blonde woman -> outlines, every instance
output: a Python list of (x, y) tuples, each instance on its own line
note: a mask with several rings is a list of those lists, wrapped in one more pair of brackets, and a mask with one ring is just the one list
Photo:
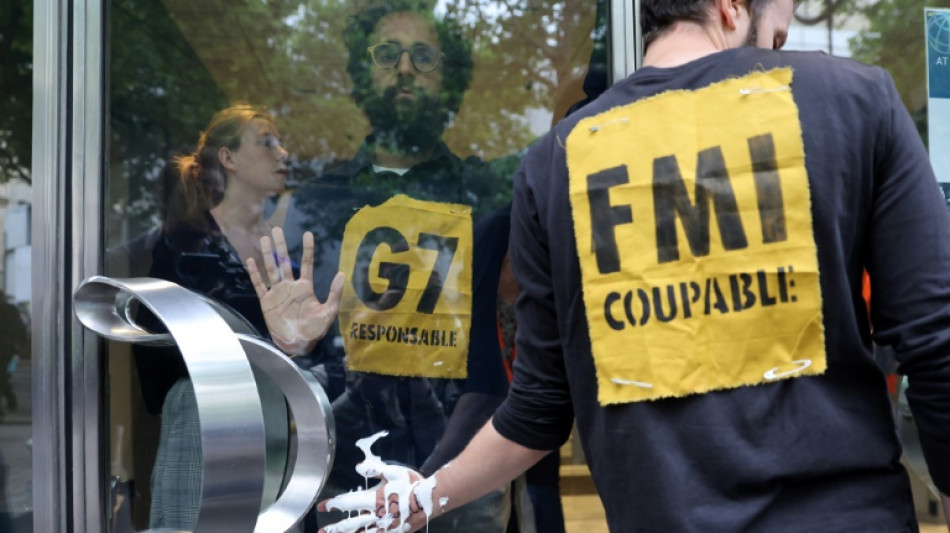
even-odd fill
[[(268, 199), (284, 190), (287, 173), (287, 153), (272, 119), (265, 112), (248, 105), (234, 105), (216, 114), (200, 137), (195, 151), (174, 159), (161, 234), (152, 252), (153, 260), (149, 275), (168, 280), (213, 298), (240, 314), (263, 336), (270, 330), (278, 334), (283, 330), (270, 323), (294, 325), (294, 307), (285, 305), (269, 310), (266, 321), (245, 264), (266, 264), (262, 257), (271, 255), (270, 246), (261, 244), (261, 237), (271, 235), (272, 229), (264, 215)], [(180, 357), (155, 357), (154, 347), (137, 350), (137, 361), (146, 402), (161, 408), (162, 426), (158, 452), (152, 475), (152, 497), (149, 527), (191, 530), (195, 525), (200, 494), (202, 465), (199, 426), (194, 393)], [(313, 335), (320, 337), (335, 317), (335, 298), (330, 301), (317, 315), (328, 318), (308, 325), (317, 330)], [(304, 293), (309, 295), (306, 305), (323, 307), (313, 296), (312, 283), (308, 274), (300, 283)], [(296, 269), (288, 261), (283, 266), (292, 277)]]

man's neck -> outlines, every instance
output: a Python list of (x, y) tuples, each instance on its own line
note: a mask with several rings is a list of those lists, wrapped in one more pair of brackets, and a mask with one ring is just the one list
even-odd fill
[(691, 22), (677, 22), (661, 34), (650, 44), (645, 53), (643, 62), (644, 66), (663, 68), (676, 67), (729, 48), (726, 36), (721, 30)]

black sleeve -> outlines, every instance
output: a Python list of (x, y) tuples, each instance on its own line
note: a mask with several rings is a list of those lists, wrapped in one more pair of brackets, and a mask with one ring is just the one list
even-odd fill
[[(510, 205), (495, 211), (475, 225), (474, 232), (472, 318), (467, 363), (468, 376), (463, 387), (463, 393), (472, 393), (503, 398), (507, 394), (508, 383), (498, 339), (497, 302), (500, 275), (504, 259), (509, 247), (510, 215)], [(487, 416), (480, 421), (479, 428), (488, 420)], [(491, 411), (498, 406), (497, 401)]]
[(880, 123), (876, 125), (878, 133), (875, 151), (874, 199), (870, 219), (870, 244), (867, 264), (872, 286), (872, 318), (875, 342), (893, 346), (900, 364), (898, 372), (909, 377), (907, 396), (912, 409), (932, 478), (943, 493), (950, 493), (950, 351), (950, 217), (934, 176), (927, 153), (889, 75), (881, 69), (881, 108)]
[[(555, 300), (548, 233), (539, 206), (552, 187), (568, 185), (553, 183), (550, 170), (553, 165), (565, 166), (563, 150), (557, 153), (550, 136), (547, 140), (531, 149), (516, 177), (512, 213), (510, 263), (521, 292), (516, 302), (517, 330), (517, 356), (514, 363), (514, 378), (507, 398), (493, 418), (494, 427), (505, 438), (532, 449), (551, 450), (563, 444), (569, 436), (573, 421), (573, 411), (565, 367)], [(573, 235), (557, 235), (562, 239), (571, 239)], [(568, 212), (556, 216), (570, 216)]]

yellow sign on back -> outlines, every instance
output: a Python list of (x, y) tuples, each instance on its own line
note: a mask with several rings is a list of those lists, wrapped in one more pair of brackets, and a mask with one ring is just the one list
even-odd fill
[(341, 253), (340, 270), (347, 273), (339, 314), (347, 364), (350, 370), (400, 376), (444, 378), (463, 378), (467, 376), (467, 355), (472, 313), (472, 285), (473, 229), (470, 206), (414, 200), (404, 195), (397, 195), (379, 206), (361, 208), (346, 225)]
[(597, 371), (600, 403), (605, 405), (696, 394), (824, 372), (826, 365), (820, 285), (808, 178), (797, 106), (793, 98), (791, 69), (775, 69), (721, 82), (698, 90), (668, 92), (580, 120), (566, 140), (572, 210), (594, 360)]

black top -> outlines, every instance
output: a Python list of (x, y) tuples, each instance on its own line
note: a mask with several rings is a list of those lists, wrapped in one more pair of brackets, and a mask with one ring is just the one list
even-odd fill
[[(512, 265), (522, 291), (518, 304), (518, 353), (511, 393), (494, 418), (494, 426), (506, 438), (535, 449), (555, 449), (568, 438), (574, 414), (597, 489), (604, 501), (611, 531), (916, 531), (916, 523), (908, 479), (903, 468), (884, 376), (872, 359), (871, 332), (861, 294), (862, 269), (871, 275), (873, 341), (896, 348), (901, 371), (910, 378), (909, 396), (934, 481), (943, 492), (950, 492), (950, 285), (950, 223), (925, 150), (887, 72), (823, 54), (738, 49), (715, 54), (673, 69), (645, 68), (615, 86), (577, 114), (567, 118), (527, 154), (516, 180), (512, 224)], [(725, 79), (782, 66), (793, 68), (792, 90), (802, 129), (818, 264), (828, 370), (822, 374), (671, 399), (603, 406), (598, 401), (598, 385), (581, 288), (582, 281), (570, 202), (564, 142), (579, 120), (665, 91), (702, 88)], [(629, 176), (636, 185), (651, 177)], [(633, 223), (650, 215), (633, 212)]]
[[(441, 143), (428, 159), (401, 173), (374, 170), (370, 155), (373, 141), (370, 137), (354, 158), (303, 183), (294, 193), (283, 228), (292, 257), (299, 257), (305, 230), (315, 234), (314, 288), (319, 299), (323, 301), (340, 264), (341, 245), (346, 224), (361, 207), (378, 205), (401, 193), (418, 200), (469, 205), (473, 213), (473, 314), (468, 349), (466, 380), (395, 376), (349, 371), (344, 364), (343, 343), (336, 325), (308, 358), (294, 358), (302, 365), (316, 367), (328, 377), (328, 394), (332, 400), (337, 430), (337, 450), (329, 482), (339, 489), (352, 489), (365, 482), (353, 469), (364, 458), (355, 441), (385, 429), (390, 435), (375, 444), (372, 451), (387, 460), (430, 472), (455, 456), (500, 403), (508, 387), (500, 355), (493, 320), (485, 320), (497, 292), (497, 271), (490, 273), (507, 246), (507, 234), (501, 235), (481, 220), (509, 198), (511, 173), (504, 174), (511, 161), (485, 162), (475, 157), (460, 159)], [(353, 272), (346, 272), (348, 284), (353, 280)]]
[[(216, 300), (247, 320), (261, 337), (268, 338), (266, 325), (258, 299), (245, 268), (237, 253), (220, 230), (209, 212), (205, 218), (208, 227), (204, 230), (183, 226), (171, 231), (156, 230), (137, 239), (128, 245), (130, 258), (151, 257), (147, 272), (132, 273), (166, 280)], [(147, 410), (153, 414), (159, 414), (167, 392), (176, 380), (189, 376), (178, 348), (135, 345), (133, 349)], [(164, 326), (143, 307), (137, 318), (140, 324), (151, 330), (161, 330)]]

